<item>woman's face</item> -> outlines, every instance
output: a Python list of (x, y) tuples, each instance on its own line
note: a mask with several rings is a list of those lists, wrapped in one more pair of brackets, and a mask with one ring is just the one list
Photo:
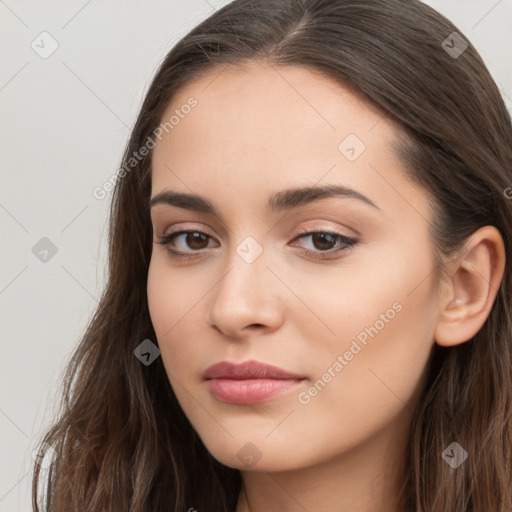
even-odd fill
[[(432, 247), (428, 230), (431, 214), (426, 192), (404, 177), (403, 168), (390, 149), (396, 128), (380, 112), (329, 79), (300, 67), (274, 67), (255, 62), (245, 70), (233, 67), (217, 68), (182, 89), (165, 113), (163, 123), (175, 115), (154, 150), (152, 176), (152, 207), (154, 242), (147, 286), (150, 313), (165, 368), (182, 409), (212, 455), (227, 466), (264, 471), (298, 469), (339, 457), (381, 451), (402, 444), (424, 379), (427, 360), (433, 344), (437, 314)], [(223, 369), (205, 379), (206, 369), (219, 362), (239, 363), (254, 361), (283, 369), (288, 375), (243, 370), (230, 374)], [(167, 247), (156, 243), (168, 234), (185, 231), (171, 239)], [(324, 187), (339, 187), (353, 192), (327, 194)], [(180, 260), (170, 249), (186, 256)]]

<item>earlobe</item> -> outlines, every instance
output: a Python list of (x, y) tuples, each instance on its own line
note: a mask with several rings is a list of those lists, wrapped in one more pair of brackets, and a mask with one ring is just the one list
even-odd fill
[(462, 251), (462, 255), (449, 265), (449, 274), (439, 301), (439, 314), (434, 336), (435, 342), (442, 346), (453, 346), (472, 339), (482, 327), (488, 317), (497, 294), (503, 276), (505, 265), (505, 251), (503, 239), (498, 230), (492, 226), (485, 226), (476, 231), (467, 241)]

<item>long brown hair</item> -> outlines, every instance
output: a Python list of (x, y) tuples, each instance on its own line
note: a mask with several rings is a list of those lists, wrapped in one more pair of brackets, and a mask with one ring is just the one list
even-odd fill
[[(512, 204), (505, 191), (512, 186), (512, 129), (510, 116), (496, 85), (474, 47), (454, 25), (431, 8), (415, 0), (236, 0), (215, 12), (181, 39), (165, 57), (149, 88), (124, 153), (113, 194), (110, 213), (108, 279), (101, 301), (65, 372), (60, 415), (41, 441), (41, 457), (51, 445), (56, 455), (43, 476), (40, 465), (34, 464), (33, 507), (50, 512), (145, 512), (195, 509), (221, 512), (234, 511), (241, 484), (240, 471), (222, 465), (209, 454), (182, 411), (171, 388), (161, 357), (146, 367), (133, 353), (145, 338), (157, 343), (147, 307), (146, 282), (152, 247), (152, 228), (148, 206), (151, 189), (151, 153), (138, 161), (130, 160), (144, 146), (162, 121), (162, 115), (177, 91), (204, 71), (263, 58), (275, 65), (298, 65), (317, 70), (360, 93), (397, 123), (402, 143), (395, 148), (410, 178), (423, 186), (436, 210), (431, 232), (439, 255), (453, 255), (473, 232), (484, 225), (497, 226), (504, 240), (506, 253), (505, 273), (488, 319), (474, 339), (451, 348), (434, 345), (426, 387), (413, 418), (405, 463), (403, 508), (420, 512), (511, 512), (512, 506)], [(466, 462), (454, 470), (443, 460), (441, 452), (455, 440), (470, 454)], [(38, 498), (38, 483), (43, 480), (43, 493)]]

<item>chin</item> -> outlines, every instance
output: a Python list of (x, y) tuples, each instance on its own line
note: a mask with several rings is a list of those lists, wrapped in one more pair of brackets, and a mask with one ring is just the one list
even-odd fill
[(223, 443), (211, 443), (205, 444), (206, 448), (209, 452), (217, 461), (226, 466), (243, 471), (261, 471), (269, 472), (293, 470), (308, 466), (307, 461), (298, 456), (296, 448), (291, 445), (288, 447), (280, 443), (274, 447), (271, 442), (257, 439), (254, 442), (248, 441), (245, 436), (243, 440), (230, 439)]

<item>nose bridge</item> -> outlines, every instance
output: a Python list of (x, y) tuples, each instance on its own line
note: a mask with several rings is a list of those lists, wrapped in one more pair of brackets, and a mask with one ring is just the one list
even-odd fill
[(278, 306), (275, 295), (272, 291), (273, 285), (269, 281), (273, 276), (267, 267), (268, 259), (262, 244), (251, 236), (247, 236), (231, 250), (226, 263), (227, 270), (216, 286), (210, 308), (210, 323), (217, 326), (221, 331), (229, 332), (233, 335), (238, 331), (249, 325), (255, 324), (275, 327), (279, 315)]
[(218, 285), (217, 289), (216, 299), (222, 301), (236, 301), (241, 304), (246, 303), (248, 306), (250, 302), (259, 302), (258, 296), (263, 293), (263, 285), (268, 276), (264, 275), (270, 273), (266, 267), (267, 261), (266, 255), (264, 255), (263, 246), (252, 237), (246, 237), (231, 250), (227, 260), (227, 265), (228, 271), (221, 280)]

